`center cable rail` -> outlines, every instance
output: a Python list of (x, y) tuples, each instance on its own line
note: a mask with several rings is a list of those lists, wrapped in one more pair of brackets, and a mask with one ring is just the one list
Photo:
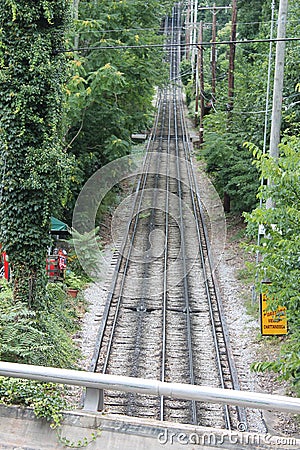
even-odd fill
[[(121, 247), (97, 340), (90, 370), (106, 373), (123, 370), (125, 375), (135, 377), (143, 374), (143, 367), (150, 362), (152, 368), (144, 375), (164, 381), (183, 381), (193, 384), (201, 384), (201, 379), (195, 357), (199, 340), (193, 329), (200, 310), (209, 318), (212, 336), (211, 340), (215, 348), (216, 372), (218, 376), (217, 386), (239, 389), (238, 377), (230, 347), (228, 332), (216, 277), (214, 272), (206, 226), (192, 160), (180, 86), (174, 83), (158, 93), (156, 119), (147, 146), (140, 177), (137, 181), (133, 204)], [(139, 411), (146, 410), (148, 415), (161, 420), (178, 420), (201, 425), (207, 407), (192, 400), (172, 402), (161, 396), (157, 403), (132, 394), (124, 394), (121, 400), (113, 396), (111, 404), (119, 411), (128, 414), (140, 415)], [(184, 216), (183, 201), (188, 201), (193, 214), (196, 239), (198, 243), (200, 259), (195, 272), (202, 275), (207, 307), (202, 299), (195, 299), (194, 275), (189, 263), (194, 251), (189, 242), (191, 229)], [(166, 46), (180, 41), (180, 21), (179, 6), (174, 6), (172, 18), (165, 21)], [(246, 423), (245, 409), (225, 406), (223, 412), (224, 425), (229, 429), (237, 427), (237, 421)], [(155, 229), (164, 231), (164, 241), (161, 254), (156, 258), (154, 249), (139, 238), (144, 234), (147, 239)], [(170, 80), (178, 80), (180, 50), (169, 47)], [(139, 274), (140, 286), (136, 286), (136, 299), (130, 297), (130, 275)], [(174, 244), (180, 247), (178, 273), (171, 273), (170, 267), (174, 258)], [(151, 341), (160, 342), (159, 361), (149, 359)], [(149, 285), (151, 274), (162, 271), (161, 279), (156, 286)], [(135, 252), (138, 245), (146, 250), (142, 260), (135, 259)], [(173, 196), (177, 198), (178, 222), (172, 216)], [(144, 209), (150, 209), (149, 219), (146, 224), (141, 218)], [(161, 297), (157, 298), (150, 290), (161, 289)], [(157, 211), (161, 201), (164, 206), (164, 212)], [(217, 408), (210, 413), (213, 418), (219, 413)], [(182, 183), (183, 177), (187, 180), (188, 188)], [(181, 355), (173, 356), (175, 348)], [(150, 323), (151, 335), (146, 336)], [(150, 187), (151, 193), (150, 200), (147, 195)], [(173, 320), (178, 324), (174, 329)], [(164, 197), (159, 193), (163, 189)], [(119, 360), (125, 368), (120, 367)], [(204, 359), (202, 365), (208, 363)]]
[[(183, 218), (182, 200), (181, 181), (181, 173), (179, 159), (178, 127), (177, 118), (177, 98), (176, 86), (173, 86), (172, 91), (172, 102), (170, 102), (170, 110), (173, 106), (174, 128), (175, 145), (176, 167), (177, 189), (177, 193), (179, 201), (180, 233), (181, 250), (182, 254), (181, 255), (183, 267), (183, 292), (185, 304), (186, 316), (186, 322), (188, 349), (189, 372), (190, 384), (195, 384), (193, 354), (192, 334), (190, 314), (189, 293), (187, 274), (184, 225)], [(179, 7), (174, 7), (173, 10), (171, 26), (171, 33), (172, 43), (180, 41), (180, 33), (174, 30), (180, 30), (180, 22)], [(178, 77), (179, 57), (179, 49), (172, 48), (170, 51), (171, 55), (170, 68), (170, 76), (171, 80)], [(197, 424), (197, 412), (196, 401), (191, 401), (192, 421), (193, 424)], [(169, 120), (168, 139), (168, 151), (171, 146), (170, 142), (171, 138), (171, 125)], [(167, 198), (169, 198), (169, 183), (167, 186)], [(169, 177), (169, 168), (167, 171), (167, 180)], [(167, 215), (166, 217), (166, 229), (167, 227)], [(163, 417), (163, 411), (161, 411), (161, 417)], [(171, 118), (171, 114), (169, 114), (170, 120)], [(163, 308), (167, 308), (166, 304)]]

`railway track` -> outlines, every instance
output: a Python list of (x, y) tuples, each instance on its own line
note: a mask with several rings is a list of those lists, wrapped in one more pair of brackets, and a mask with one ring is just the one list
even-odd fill
[[(208, 236), (191, 156), (188, 131), (186, 126), (178, 68), (180, 59), (180, 47), (169, 47), (170, 85), (158, 93), (156, 118), (148, 144), (142, 172), (136, 183), (136, 188), (132, 207), (125, 214), (128, 220), (102, 322), (92, 363), (92, 369), (97, 372), (158, 379), (162, 381), (187, 383), (234, 389), (239, 389), (238, 379), (229, 343), (228, 334), (210, 252)], [(105, 392), (105, 405), (110, 412), (150, 418), (219, 427), (236, 428), (240, 422), (247, 422), (244, 409), (211, 404), (199, 404), (195, 402), (149, 397), (139, 394)], [(173, 10), (173, 16), (165, 21), (166, 49), (170, 44), (180, 42), (180, 8), (178, 4)]]

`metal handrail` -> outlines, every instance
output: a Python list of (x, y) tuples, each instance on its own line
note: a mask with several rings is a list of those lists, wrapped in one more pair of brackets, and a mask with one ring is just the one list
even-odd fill
[(181, 399), (234, 405), (259, 409), (281, 411), (300, 414), (300, 398), (298, 398), (245, 391), (240, 391), (202, 386), (191, 385), (178, 383), (169, 383), (156, 380), (101, 374), (90, 372), (14, 363), (0, 362), (0, 376), (30, 379), (45, 382), (51, 382), (61, 384), (82, 386), (87, 388), (87, 395), (89, 390), (91, 395), (86, 396), (86, 402), (84, 409), (90, 411), (97, 411), (96, 402), (90, 402), (92, 396), (96, 394), (103, 398), (103, 389), (109, 390), (128, 392), (159, 396), (163, 395), (168, 397)]

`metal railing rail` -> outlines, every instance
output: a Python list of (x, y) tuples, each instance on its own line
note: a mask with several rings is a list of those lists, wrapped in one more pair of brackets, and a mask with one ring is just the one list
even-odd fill
[(103, 409), (103, 389), (110, 390), (136, 393), (159, 396), (163, 395), (168, 397), (181, 399), (214, 403), (228, 404), (252, 408), (280, 411), (300, 414), (300, 398), (296, 398), (284, 396), (216, 388), (205, 386), (200, 386), (177, 383), (169, 383), (156, 380), (101, 374), (90, 372), (22, 364), (4, 362), (0, 362), (0, 376), (29, 379), (44, 382), (50, 382), (69, 385), (82, 386), (87, 388), (87, 393), (84, 405), (84, 410), (94, 412)]

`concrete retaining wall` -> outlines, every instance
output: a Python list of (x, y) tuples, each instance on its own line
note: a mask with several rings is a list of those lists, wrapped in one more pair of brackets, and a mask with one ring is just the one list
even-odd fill
[[(235, 432), (230, 433), (226, 430), (181, 425), (177, 425), (121, 416), (114, 416), (86, 413), (79, 411), (64, 413), (64, 421), (60, 431), (61, 435), (76, 444), (86, 438), (90, 440), (93, 432), (97, 433), (100, 429), (100, 435), (86, 447), (91, 450), (182, 450), (209, 450), (217, 448), (227, 450), (263, 450), (267, 449), (278, 450), (295, 450), (300, 448), (300, 440), (286, 437)], [(43, 450), (64, 449), (68, 448), (60, 441), (56, 430), (52, 430), (47, 422), (36, 418), (32, 410), (15, 407), (6, 407), (0, 404), (0, 448), (4, 450)]]

